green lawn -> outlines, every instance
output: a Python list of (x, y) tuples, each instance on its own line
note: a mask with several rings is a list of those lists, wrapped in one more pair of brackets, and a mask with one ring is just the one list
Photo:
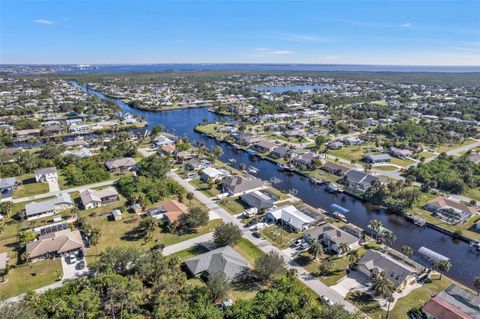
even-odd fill
[[(346, 299), (356, 306), (359, 310), (366, 314), (373, 319), (381, 319), (385, 318), (386, 312), (381, 308), (380, 304), (369, 295), (365, 293), (359, 291), (355, 291), (346, 295)], [(396, 316), (392, 318), (397, 318)]]
[(27, 197), (48, 192), (49, 188), (48, 183), (37, 183), (35, 180), (34, 174), (26, 174), (17, 178), (18, 181), (22, 183), (22, 185), (16, 188), (13, 193), (13, 197), (18, 198)]
[(460, 144), (454, 144), (442, 145), (435, 148), (436, 151), (440, 153), (445, 152), (447, 152), (458, 148), (472, 144), (476, 142), (477, 141), (473, 140), (469, 139), (470, 140), (466, 140)]
[(253, 266), (256, 260), (262, 256), (264, 254), (262, 250), (261, 250), (251, 242), (245, 238), (241, 238), (238, 244), (236, 244), (233, 248), (245, 258), (251, 266)]
[(469, 188), (463, 195), (470, 198), (480, 202), (480, 188)]
[(206, 195), (206, 196), (210, 198), (218, 195), (221, 193), (220, 188), (221, 186), (218, 184), (214, 184), (210, 187), (207, 183), (203, 183), (200, 179), (197, 179), (190, 181), (190, 185), (191, 184)]
[(229, 197), (218, 201), (218, 204), (226, 210), (231, 214), (233, 215), (237, 215), (243, 213), (246, 209), (250, 208), (240, 200), (239, 197)]
[(360, 145), (356, 145), (346, 146), (338, 150), (330, 150), (328, 151), (331, 155), (348, 160), (361, 161), (365, 155), (365, 149), (375, 147), (375, 143), (370, 142)]
[(24, 293), (28, 291), (42, 287), (53, 283), (62, 277), (62, 268), (60, 259), (58, 257), (57, 259), (40, 261), (28, 265), (24, 265), (11, 269), (9, 273), (6, 277), (7, 281), (0, 284), (0, 298), (1, 300)]
[(399, 169), (395, 166), (389, 165), (380, 165), (378, 166), (374, 166), (373, 168), (378, 170), (387, 171), (396, 171)]
[(447, 288), (453, 281), (448, 278), (444, 276), (441, 280), (437, 279), (427, 280), (428, 282), (421, 287), (412, 291), (406, 296), (398, 300), (390, 314), (392, 318), (399, 319), (409, 319), (408, 314), (409, 311), (414, 308), (418, 308), (422, 306), (431, 299), (431, 297), (437, 294), (441, 291)]
[(407, 166), (415, 163), (414, 161), (407, 159), (401, 159), (393, 157), (392, 156), (391, 163), (393, 164), (401, 166)]
[(223, 127), (221, 126), (223, 125), (213, 123), (213, 124), (202, 125), (198, 125), (194, 128), (201, 133), (207, 134), (218, 137), (223, 137), (227, 134), (219, 132), (219, 128)]
[(284, 249), (289, 246), (289, 242), (296, 239), (301, 237), (303, 233), (288, 232), (276, 225), (273, 225), (261, 230), (261, 234), (270, 242), (276, 246), (280, 249)]
[(177, 257), (182, 261), (184, 261), (192, 257), (203, 253), (208, 252), (208, 249), (201, 245), (197, 245), (192, 247), (175, 253), (168, 256)]

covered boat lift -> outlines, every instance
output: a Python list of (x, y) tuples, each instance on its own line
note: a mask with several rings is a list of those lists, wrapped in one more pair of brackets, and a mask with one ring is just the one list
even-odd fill
[(441, 261), (448, 261), (451, 259), (438, 253), (423, 246), (418, 250), (418, 253), (422, 259), (423, 259), (429, 262), (433, 263)]

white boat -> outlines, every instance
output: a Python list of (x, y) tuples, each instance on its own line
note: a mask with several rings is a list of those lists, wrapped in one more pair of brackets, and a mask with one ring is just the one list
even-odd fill
[(231, 158), (232, 159), (230, 159), (227, 161), (233, 164), (236, 163), (236, 159)]
[(333, 212), (332, 215), (335, 219), (345, 222), (347, 222), (347, 220), (345, 216), (346, 215), (341, 214), (337, 212)]
[(295, 189), (295, 188), (291, 188), (293, 189), (290, 189), (288, 193), (289, 193), (289, 194), (294, 196), (298, 194), (298, 190)]
[(249, 166), (248, 168), (248, 172), (252, 173), (253, 174), (259, 173), (257, 172), (260, 171), (256, 168), (252, 166)]
[(274, 184), (280, 183), (282, 180), (276, 177), (272, 177), (270, 180), (271, 183)]

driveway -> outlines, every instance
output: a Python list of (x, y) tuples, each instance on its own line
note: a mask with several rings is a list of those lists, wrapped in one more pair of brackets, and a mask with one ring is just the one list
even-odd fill
[(60, 190), (59, 187), (57, 179), (49, 179), (47, 180), (49, 187), (49, 192), (55, 192)]
[(83, 259), (85, 262), (85, 268), (80, 270), (81, 269), (77, 269), (77, 265), (79, 264), (79, 261), (76, 262), (72, 264), (69, 260), (68, 256), (63, 256), (65, 257), (61, 257), (63, 273), (62, 281), (69, 279), (76, 279), (84, 277), (87, 277), (88, 275), (89, 270), (85, 259)]
[(350, 292), (357, 290), (364, 291), (368, 289), (367, 285), (369, 281), (368, 277), (362, 273), (358, 271), (351, 271), (348, 275), (342, 278), (337, 284), (330, 287), (331, 288), (344, 297)]

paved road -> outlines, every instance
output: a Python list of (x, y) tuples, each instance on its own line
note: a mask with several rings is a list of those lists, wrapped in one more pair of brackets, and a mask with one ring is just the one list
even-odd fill
[(243, 225), (239, 219), (229, 213), (205, 195), (179, 176), (174, 172), (167, 173), (167, 175), (176, 181), (189, 192), (192, 192), (196, 198), (219, 216), (225, 222), (231, 222), (237, 224), (242, 229), (244, 237), (253, 243), (263, 251), (267, 253), (271, 251), (275, 251), (282, 255), (290, 268), (296, 269), (299, 279), (320, 296), (324, 295), (337, 304), (341, 304), (346, 309), (351, 312), (358, 312), (359, 310), (353, 305), (347, 301), (339, 294), (335, 291), (327, 286), (317, 279), (305, 269), (294, 262), (291, 256), (281, 251), (264, 239), (259, 239), (253, 236), (249, 230), (244, 228)]
[(111, 180), (109, 181), (101, 182), (72, 188), (61, 190), (54, 191), (46, 193), (27, 197), (17, 198), (13, 199), (13, 203), (18, 203), (31, 201), (41, 199), (47, 198), (59, 195), (61, 193), (66, 193), (64, 192), (70, 193), (79, 191), (88, 188), (95, 188), (100, 187), (109, 186), (115, 183), (117, 181), (115, 180)]

